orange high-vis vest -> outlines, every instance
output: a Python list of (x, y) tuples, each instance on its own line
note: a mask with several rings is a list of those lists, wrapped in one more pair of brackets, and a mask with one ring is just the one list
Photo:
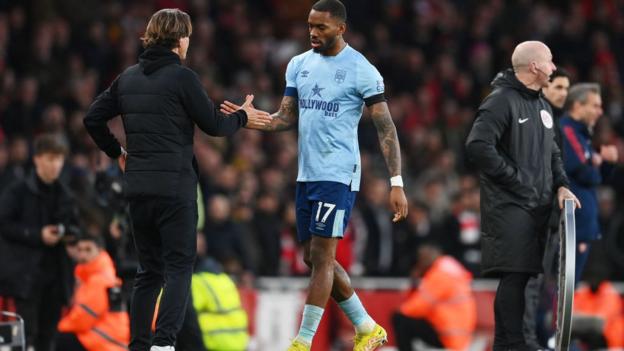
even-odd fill
[(427, 320), (437, 332), (440, 340), (446, 349), (457, 350), (466, 350), (470, 344), (473, 333), (476, 327), (476, 304), (471, 289), (472, 274), (465, 269), (460, 263), (450, 256), (442, 256), (436, 260), (424, 275), (417, 290), (401, 305), (400, 312), (409, 317)]
[(77, 265), (74, 272), (77, 288), (74, 295), (73, 303), (67, 315), (59, 322), (58, 331), (65, 333), (74, 333), (84, 348), (90, 351), (119, 351), (128, 350), (127, 346), (130, 338), (129, 318), (127, 312), (109, 312), (108, 289), (119, 286), (119, 281), (116, 276), (114, 265), (110, 257), (104, 250), (95, 259), (87, 263)]
[(587, 286), (581, 287), (575, 292), (574, 301), (574, 312), (584, 314), (601, 317), (605, 320), (605, 324), (603, 334), (607, 342), (608, 348), (624, 348), (624, 312), (621, 297), (611, 283), (605, 281), (600, 284), (595, 294)]

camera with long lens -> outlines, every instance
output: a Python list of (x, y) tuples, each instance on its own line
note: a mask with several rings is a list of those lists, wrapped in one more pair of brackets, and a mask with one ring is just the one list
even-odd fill
[(57, 223), (58, 232), (57, 230), (57, 235), (62, 238), (66, 237), (69, 238), (76, 238), (80, 236), (81, 232), (80, 228), (78, 225), (71, 223), (59, 223), (58, 225)]

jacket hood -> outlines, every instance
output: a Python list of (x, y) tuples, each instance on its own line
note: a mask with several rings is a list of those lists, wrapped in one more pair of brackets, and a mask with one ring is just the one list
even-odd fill
[(165, 47), (161, 46), (153, 46), (146, 49), (139, 57), (139, 65), (142, 67), (144, 74), (149, 75), (155, 72), (161, 68), (170, 64), (181, 64), (180, 57), (169, 49)]
[(493, 80), (491, 84), (494, 88), (509, 88), (514, 89), (518, 91), (523, 95), (529, 98), (537, 98), (541, 95), (541, 90), (536, 91), (528, 88), (521, 82), (517, 78), (512, 68), (510, 68), (503, 71), (499, 72)]
[(110, 280), (109, 284), (114, 284), (116, 280), (116, 274), (113, 261), (108, 254), (103, 249), (99, 255), (90, 262), (78, 264), (75, 269), (75, 274), (78, 279), (83, 282), (89, 280), (90, 277), (97, 275), (101, 277), (104, 277), (108, 280)]

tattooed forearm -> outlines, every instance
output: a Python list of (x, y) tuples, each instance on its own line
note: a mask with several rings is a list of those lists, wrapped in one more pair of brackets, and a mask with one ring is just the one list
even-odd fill
[(294, 128), (297, 121), (298, 115), (298, 110), (297, 99), (293, 97), (285, 96), (282, 101), (279, 111), (271, 115), (273, 118), (272, 123), (264, 127), (264, 130), (269, 131), (282, 131)]
[(401, 175), (401, 160), (400, 147), (398, 139), (397, 132), (386, 103), (382, 102), (373, 105), (371, 108), (371, 114), (375, 127), (376, 127), (382, 153), (385, 159), (388, 170), (391, 176)]

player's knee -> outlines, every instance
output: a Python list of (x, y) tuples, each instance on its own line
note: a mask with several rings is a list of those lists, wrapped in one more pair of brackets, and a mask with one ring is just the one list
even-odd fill
[(334, 257), (326, 250), (319, 248), (312, 248), (309, 255), (308, 259), (309, 263), (305, 262), (309, 267), (320, 268), (325, 266), (329, 269), (333, 269)]

